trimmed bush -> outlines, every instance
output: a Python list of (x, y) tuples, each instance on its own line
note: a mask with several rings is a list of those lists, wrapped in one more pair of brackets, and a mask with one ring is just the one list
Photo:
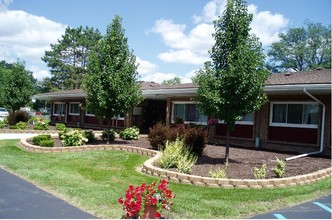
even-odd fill
[(107, 140), (107, 136), (109, 133), (109, 141), (114, 141), (115, 139), (116, 132), (112, 129), (108, 129), (106, 130), (105, 130), (102, 132), (101, 139), (105, 141)]
[(56, 123), (55, 126), (56, 130), (60, 131), (64, 131), (66, 129), (66, 125), (62, 123)]
[(39, 144), (39, 146), (46, 147), (54, 147), (54, 140), (41, 140)]
[(160, 123), (157, 124), (152, 127), (154, 128), (149, 128), (148, 141), (149, 139), (150, 144), (154, 150), (159, 150), (159, 149), (163, 150), (164, 149), (168, 138), (169, 128), (165, 126)]
[(28, 121), (30, 117), (28, 112), (21, 110), (17, 111), (14, 112), (12, 110), (9, 114), (8, 119), (7, 117), (9, 125), (14, 125), (19, 122), (28, 122)]
[(125, 130), (121, 131), (119, 135), (121, 139), (126, 140), (138, 140), (139, 136), (139, 132), (140, 132), (139, 128), (138, 128), (135, 126), (127, 128)]
[(16, 128), (20, 130), (24, 130), (28, 128), (28, 126), (27, 122), (26, 122), (21, 121), (15, 124)]
[(34, 126), (34, 130), (49, 130), (49, 127), (46, 123), (42, 122), (37, 122)]
[(87, 144), (88, 143), (90, 143), (96, 140), (95, 136), (92, 130), (88, 130), (90, 131), (84, 131), (85, 136), (88, 140)]
[(36, 145), (40, 146), (40, 142), (44, 140), (51, 140), (51, 135), (45, 134), (41, 134), (43, 135), (40, 135), (33, 137), (32, 142), (35, 146)]
[(84, 131), (78, 130), (74, 129), (76, 130), (68, 130), (61, 135), (61, 138), (64, 146), (80, 146), (88, 142), (88, 140), (85, 136)]
[(148, 137), (151, 145), (155, 150), (163, 150), (165, 147), (167, 141), (174, 141), (178, 138), (184, 139), (185, 145), (191, 149), (194, 153), (201, 156), (203, 154), (207, 139), (207, 130), (203, 127), (194, 127), (192, 128), (187, 125), (175, 125), (171, 128), (161, 124), (157, 124), (152, 128), (149, 129), (149, 133)]

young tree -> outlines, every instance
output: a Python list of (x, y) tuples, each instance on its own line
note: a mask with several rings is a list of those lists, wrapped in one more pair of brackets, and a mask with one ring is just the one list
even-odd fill
[(31, 102), (31, 98), (34, 93), (34, 85), (36, 81), (33, 77), (31, 72), (25, 69), (24, 63), (19, 61), (17, 63), (9, 64), (4, 61), (0, 61), (0, 103), (6, 108), (12, 111), (18, 110), (22, 107)]
[(272, 44), (271, 49), (267, 52), (270, 59), (268, 66), (275, 72), (283, 72), (291, 70), (296, 71), (300, 71), (318, 68), (331, 68), (331, 27), (329, 26), (325, 27), (319, 23), (306, 22), (307, 27), (295, 28), (289, 29), (287, 33), (283, 33), (279, 34), (280, 40)]
[(96, 29), (86, 27), (85, 29), (81, 26), (77, 28), (73, 28), (67, 27), (64, 34), (57, 44), (51, 44), (51, 51), (46, 51), (42, 59), (51, 69), (53, 87), (60, 89), (76, 89), (80, 88), (83, 78), (85, 74), (88, 61), (88, 56), (94, 49), (98, 42), (102, 38), (100, 32)]
[(137, 81), (138, 77), (137, 67), (135, 63), (136, 58), (131, 50), (130, 52), (127, 42), (122, 24), (121, 25), (122, 20), (119, 16), (115, 16), (111, 24), (107, 26), (107, 30), (106, 34), (98, 44), (95, 52), (91, 53), (89, 57), (88, 71), (84, 82), (84, 88), (87, 98), (87, 108), (91, 110), (97, 117), (104, 119), (111, 119), (111, 118), (127, 111), (134, 106), (140, 103), (143, 99), (141, 92), (140, 85)]
[(165, 80), (163, 80), (161, 84), (164, 85), (177, 85), (181, 84), (181, 79), (178, 77), (174, 77), (173, 79)]
[(214, 37), (215, 43), (210, 52), (212, 62), (206, 62), (204, 67), (197, 72), (197, 76), (193, 81), (199, 85), (198, 91), (198, 107), (206, 114), (224, 120), (227, 127), (226, 147), (225, 158), (226, 164), (228, 164), (229, 156), (229, 141), (230, 131), (235, 128), (235, 122), (241, 117), (247, 114), (258, 110), (262, 104), (266, 101), (266, 96), (263, 92), (263, 87), (268, 77), (269, 73), (264, 67), (264, 57), (261, 45), (257, 38), (249, 33), (252, 19), (252, 15), (247, 13), (247, 7), (243, 0), (228, 0), (226, 8), (222, 16), (217, 19), (214, 23), (215, 29)]

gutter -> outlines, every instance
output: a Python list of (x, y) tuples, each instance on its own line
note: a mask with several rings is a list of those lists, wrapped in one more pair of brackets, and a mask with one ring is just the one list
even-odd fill
[(325, 109), (326, 107), (324, 103), (319, 100), (311, 94), (308, 92), (306, 87), (304, 87), (303, 90), (303, 92), (309, 96), (311, 98), (323, 106), (322, 113), (322, 122), (321, 127), (320, 144), (320, 149), (319, 151), (302, 154), (295, 156), (284, 159), (287, 161), (304, 157), (306, 156), (319, 154), (323, 152), (324, 135), (325, 123)]

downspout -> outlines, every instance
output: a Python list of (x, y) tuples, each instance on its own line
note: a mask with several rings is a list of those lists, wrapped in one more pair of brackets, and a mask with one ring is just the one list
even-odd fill
[(311, 98), (317, 102), (322, 105), (323, 109), (322, 110), (322, 122), (321, 127), (320, 144), (320, 149), (319, 151), (307, 153), (291, 157), (284, 159), (287, 161), (303, 157), (311, 155), (319, 154), (323, 152), (324, 135), (325, 123), (325, 104), (323, 103), (307, 91), (307, 87), (303, 88), (303, 92), (309, 96)]

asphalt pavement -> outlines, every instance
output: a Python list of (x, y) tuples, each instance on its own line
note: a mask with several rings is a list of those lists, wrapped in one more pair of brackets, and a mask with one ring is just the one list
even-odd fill
[(254, 216), (253, 219), (332, 219), (331, 212), (331, 194), (327, 195), (319, 198), (309, 202), (303, 203), (299, 205), (292, 207), (282, 209), (278, 210), (268, 213), (260, 215)]
[(95, 219), (96, 217), (79, 209), (56, 197), (42, 190), (30, 183), (0, 168), (0, 219)]

